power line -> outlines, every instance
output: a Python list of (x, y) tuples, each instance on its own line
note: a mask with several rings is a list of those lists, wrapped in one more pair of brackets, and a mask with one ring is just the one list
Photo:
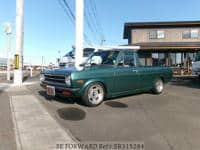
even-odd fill
[[(86, 4), (86, 7), (87, 11), (86, 11), (84, 15), (85, 15), (86, 21), (88, 27), (91, 32), (92, 33), (96, 36), (97, 34), (100, 38), (102, 43), (103, 42), (105, 41), (105, 38), (101, 24), (98, 18), (99, 18), (98, 16), (97, 9), (96, 5), (95, 0), (90, 0), (90, 3), (89, 1), (88, 5), (90, 5), (90, 10), (89, 7), (88, 8)], [(73, 24), (75, 24), (75, 20), (76, 20), (75, 16), (69, 4), (66, 0), (62, 0), (62, 3), (61, 0), (59, 0), (59, 2), (65, 12), (70, 19)], [(87, 44), (91, 45), (91, 42), (86, 34), (84, 33), (85, 40)]]
[(87, 7), (91, 4), (90, 3), (89, 1), (85, 1), (88, 2), (86, 4), (85, 15), (86, 21), (90, 29), (91, 28), (90, 30), (92, 30), (92, 32), (93, 32), (95, 36), (94, 37), (96, 38), (98, 36), (101, 38), (102, 37), (98, 35), (100, 35), (98, 32), (98, 29), (96, 24), (95, 19), (92, 14), (91, 10), (91, 6), (89, 7)]
[[(76, 19), (74, 14), (70, 6), (67, 2), (66, 0), (62, 0), (62, 3), (61, 0), (57, 0), (59, 1), (59, 3), (63, 9), (64, 11), (70, 19), (70, 21), (71, 21), (73, 25), (75, 25), (75, 21)], [(84, 32), (84, 35), (85, 41), (83, 41), (89, 45), (92, 45), (91, 42), (86, 34)]]
[(69, 18), (73, 25), (73, 23), (74, 19), (71, 17), (68, 11), (61, 1), (63, 0), (58, 0), (58, 1), (60, 5), (63, 9), (65, 13)]
[(97, 35), (96, 31), (93, 27), (93, 26), (86, 15), (85, 13), (85, 17), (86, 23), (89, 29), (94, 36), (95, 40), (96, 39), (96, 35)]
[(94, 18), (95, 18), (96, 23), (101, 35), (101, 40), (104, 41), (105, 39), (105, 37), (103, 31), (102, 25), (101, 25), (97, 11), (96, 3), (95, 0), (90, 0), (92, 10)]
[(67, 0), (63, 0), (64, 3), (68, 10), (70, 14), (73, 18), (75, 21), (75, 16), (71, 8), (67, 2), (65, 1)]

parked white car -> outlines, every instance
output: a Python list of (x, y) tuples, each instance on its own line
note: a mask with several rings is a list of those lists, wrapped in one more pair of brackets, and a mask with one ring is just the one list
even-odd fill
[(192, 63), (192, 69), (193, 75), (198, 75), (200, 78), (200, 52), (199, 52), (196, 57), (194, 61)]

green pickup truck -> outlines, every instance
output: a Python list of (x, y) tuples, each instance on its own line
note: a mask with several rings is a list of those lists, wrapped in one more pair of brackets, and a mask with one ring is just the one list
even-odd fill
[(144, 92), (147, 91), (151, 91), (156, 94), (162, 93), (164, 89), (164, 84), (168, 82), (172, 79), (172, 69), (165, 67), (147, 67), (141, 66), (137, 53), (137, 50), (129, 49), (112, 49), (107, 50), (100, 50), (92, 54), (84, 64), (81, 64), (82, 69), (78, 71), (75, 67), (69, 68), (60, 68), (52, 70), (48, 70), (41, 72), (40, 83), (42, 87), (46, 90), (48, 96), (52, 96), (61, 95), (65, 97), (80, 98), (85, 105), (92, 107), (97, 106), (103, 102), (106, 98), (110, 98)]

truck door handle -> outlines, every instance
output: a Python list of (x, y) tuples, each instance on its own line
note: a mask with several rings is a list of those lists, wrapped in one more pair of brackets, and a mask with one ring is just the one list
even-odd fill
[(132, 70), (132, 72), (137, 73), (138, 73), (138, 70)]

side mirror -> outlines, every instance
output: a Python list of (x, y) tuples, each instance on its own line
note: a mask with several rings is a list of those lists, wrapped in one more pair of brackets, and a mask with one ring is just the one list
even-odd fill
[(83, 67), (85, 66), (85, 63), (82, 63), (78, 66)]
[(121, 63), (118, 63), (117, 67), (118, 66), (123, 66), (125, 64)]
[(103, 61), (101, 57), (99, 56), (93, 56), (91, 60), (91, 64), (93, 64), (100, 65), (102, 62)]

